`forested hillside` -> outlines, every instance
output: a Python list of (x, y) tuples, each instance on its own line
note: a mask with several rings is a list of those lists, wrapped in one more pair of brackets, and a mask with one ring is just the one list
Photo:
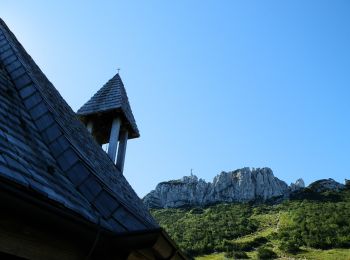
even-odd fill
[(234, 258), (238, 259), (251, 258), (270, 259), (285, 256), (295, 258), (318, 259), (350, 259), (350, 190), (346, 189), (342, 191), (328, 191), (319, 193), (306, 189), (297, 193), (290, 199), (280, 204), (220, 204), (203, 208), (169, 209), (152, 210), (152, 213), (161, 225), (187, 254), (193, 257), (211, 255), (200, 259), (213, 259)]

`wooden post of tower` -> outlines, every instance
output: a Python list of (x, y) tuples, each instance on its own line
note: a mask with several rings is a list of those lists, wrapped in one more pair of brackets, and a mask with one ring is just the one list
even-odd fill
[(108, 150), (108, 154), (111, 160), (115, 163), (115, 160), (117, 151), (119, 136), (120, 129), (121, 125), (121, 121), (119, 118), (115, 118), (112, 122), (112, 125), (110, 133), (109, 143)]
[(125, 129), (121, 132), (118, 151), (117, 163), (116, 164), (118, 168), (119, 168), (121, 172), (123, 172), (124, 164), (125, 160), (126, 150), (128, 138), (128, 131)]

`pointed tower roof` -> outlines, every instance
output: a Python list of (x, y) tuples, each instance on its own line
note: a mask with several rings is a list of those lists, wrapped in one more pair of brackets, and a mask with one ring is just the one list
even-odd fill
[(130, 133), (130, 138), (136, 138), (140, 136), (139, 131), (130, 106), (125, 88), (118, 72), (114, 77), (109, 80), (101, 89), (97, 91), (95, 95), (78, 110), (76, 114), (80, 117), (82, 117), (104, 113), (112, 113), (121, 114), (129, 127)]

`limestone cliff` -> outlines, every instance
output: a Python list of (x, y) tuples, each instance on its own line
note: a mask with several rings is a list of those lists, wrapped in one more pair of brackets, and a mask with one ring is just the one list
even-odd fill
[(304, 179), (299, 178), (301, 179), (298, 179), (295, 183), (291, 183), (290, 186), (291, 191), (295, 191), (301, 189), (301, 188), (305, 188), (305, 184), (303, 180)]
[(158, 184), (155, 189), (145, 196), (143, 200), (145, 205), (149, 208), (170, 208), (188, 206), (203, 206), (221, 202), (246, 202), (258, 200), (265, 201), (273, 197), (286, 196), (290, 192), (304, 187), (304, 181), (300, 179), (290, 187), (284, 182), (275, 177), (271, 169), (267, 168), (259, 168), (255, 169), (243, 168), (230, 172), (222, 172), (214, 178), (212, 182), (206, 182), (202, 179), (199, 179), (193, 175), (181, 178), (183, 179), (164, 182)]

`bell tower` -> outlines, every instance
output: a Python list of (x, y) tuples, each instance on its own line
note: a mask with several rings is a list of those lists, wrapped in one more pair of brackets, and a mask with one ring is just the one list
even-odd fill
[(100, 145), (108, 144), (108, 154), (110, 158), (120, 171), (123, 172), (127, 143), (128, 139), (137, 138), (140, 136), (128, 99), (124, 85), (118, 72), (114, 77), (107, 82), (96, 94), (77, 111), (77, 115), (81, 121), (85, 124), (88, 130)]

